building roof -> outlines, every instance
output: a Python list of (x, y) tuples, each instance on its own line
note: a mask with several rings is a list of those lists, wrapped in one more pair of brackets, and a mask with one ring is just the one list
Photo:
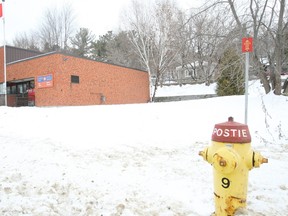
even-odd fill
[(121, 65), (94, 60), (89, 58), (76, 56), (71, 54), (68, 54), (64, 52), (58, 51), (54, 51), (47, 53), (40, 52), (31, 50), (28, 50), (20, 48), (10, 46), (6, 46), (6, 63), (9, 64), (13, 64), (38, 58), (46, 56), (53, 54), (60, 54), (68, 56), (71, 56), (76, 58), (80, 58), (96, 62), (113, 65), (115, 66), (122, 67), (126, 68), (140, 71), (144, 72), (148, 72), (143, 70), (135, 68), (132, 68)]
[[(24, 49), (6, 45), (6, 61), (7, 65), (8, 63), (27, 58), (36, 56), (42, 54), (42, 52), (38, 51)], [(3, 49), (3, 46), (2, 47)]]

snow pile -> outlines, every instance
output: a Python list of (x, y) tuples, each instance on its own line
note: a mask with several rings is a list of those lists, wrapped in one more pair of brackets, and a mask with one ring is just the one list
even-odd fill
[[(209, 145), (214, 124), (226, 121), (229, 116), (233, 116), (235, 121), (244, 122), (244, 96), (231, 96), (189, 101), (126, 105), (39, 108), (35, 107), (17, 108), (0, 107), (0, 216), (33, 215), (49, 216), (58, 215), (133, 216), (204, 216), (209, 215), (214, 211), (213, 182), (212, 167), (199, 156), (198, 152)], [(250, 171), (247, 208), (238, 215), (256, 216), (263, 215), (276, 216), (287, 215), (288, 207), (288, 128), (287, 97), (263, 94), (259, 82), (255, 82), (250, 85), (248, 120), (249, 129), (252, 135), (252, 147), (269, 159), (269, 163)]]

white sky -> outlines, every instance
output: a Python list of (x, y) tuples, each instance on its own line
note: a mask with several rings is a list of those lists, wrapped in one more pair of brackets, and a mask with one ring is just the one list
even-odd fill
[[(77, 27), (84, 27), (88, 28), (96, 35), (102, 35), (111, 30), (116, 30), (119, 23), (120, 12), (126, 8), (132, 0), (6, 0), (3, 4), (3, 11), (5, 18), (5, 33), (6, 43), (12, 43), (13, 39), (17, 34), (21, 34), (24, 32), (28, 33), (37, 29), (40, 24), (43, 17), (43, 13), (48, 9), (52, 9), (57, 7), (61, 7), (66, 3), (72, 4), (76, 17), (76, 21)], [(201, 0), (175, 0), (182, 8), (188, 8), (194, 6)], [(3, 45), (3, 19), (1, 19), (0, 30), (0, 44)]]

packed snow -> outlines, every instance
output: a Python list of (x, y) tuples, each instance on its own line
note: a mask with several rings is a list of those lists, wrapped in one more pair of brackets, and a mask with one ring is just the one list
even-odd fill
[[(23, 215), (28, 216), (89, 216), (207, 216), (214, 212), (213, 175), (211, 166), (199, 156), (198, 152), (211, 144), (211, 135), (215, 124), (227, 121), (228, 116), (233, 116), (235, 121), (244, 123), (244, 96), (228, 96), (206, 99), (175, 102), (121, 105), (82, 106), (74, 107), (24, 107), (18, 108), (0, 107), (0, 215), (5, 216)], [(271, 95), (265, 95), (259, 81), (252, 81), (249, 87), (248, 125), (252, 136), (252, 148), (269, 159), (269, 163), (249, 171), (249, 183), (246, 209), (236, 215), (263, 216), (286, 216), (288, 212), (288, 118), (287, 106), (288, 97)], [(186, 95), (193, 94), (201, 88), (201, 92), (214, 92), (214, 86), (207, 87), (201, 85), (164, 88), (159, 89), (158, 95), (177, 95), (177, 90)]]

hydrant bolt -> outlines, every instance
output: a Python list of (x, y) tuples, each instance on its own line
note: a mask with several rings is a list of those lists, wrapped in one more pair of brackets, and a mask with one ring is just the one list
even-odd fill
[(223, 167), (225, 167), (227, 163), (226, 162), (224, 159), (222, 159), (219, 161), (219, 165)]

